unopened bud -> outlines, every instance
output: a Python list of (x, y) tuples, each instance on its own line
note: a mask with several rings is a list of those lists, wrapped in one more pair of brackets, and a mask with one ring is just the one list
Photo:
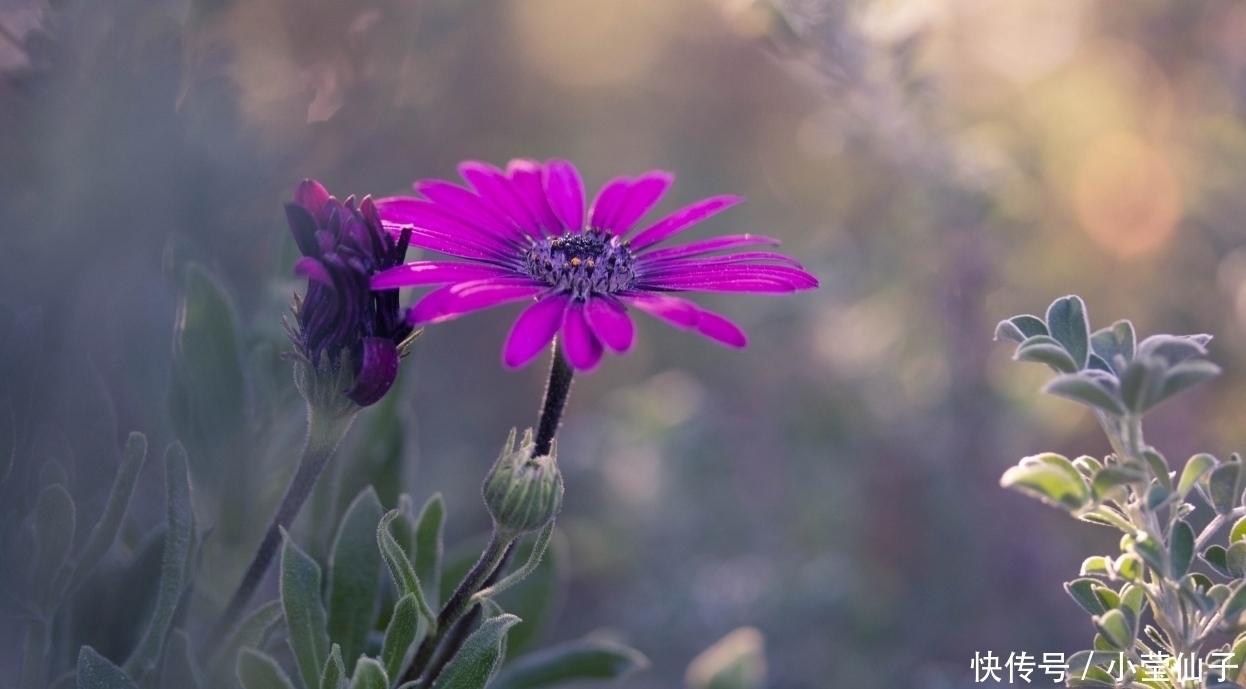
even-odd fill
[(513, 428), (501, 453), (486, 478), (482, 490), (485, 503), (499, 529), (517, 535), (542, 528), (554, 517), (561, 507), (563, 492), (563, 480), (556, 461), (556, 446), (551, 448), (550, 454), (536, 457), (531, 456), (535, 445), (532, 429), (526, 430), (519, 446), (515, 447), (516, 432)]

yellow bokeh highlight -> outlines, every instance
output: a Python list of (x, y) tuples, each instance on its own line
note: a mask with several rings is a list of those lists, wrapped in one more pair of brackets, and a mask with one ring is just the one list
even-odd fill
[(1078, 220), (1089, 236), (1105, 250), (1121, 258), (1151, 254), (1163, 247), (1172, 235), (1181, 213), (1182, 201), (1178, 180), (1169, 160), (1159, 149), (1130, 134), (1116, 132), (1101, 137), (1092, 143), (1083, 154), (1074, 179), (1073, 198)]

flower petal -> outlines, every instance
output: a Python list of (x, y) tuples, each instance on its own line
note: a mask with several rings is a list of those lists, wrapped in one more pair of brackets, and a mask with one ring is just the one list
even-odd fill
[(691, 301), (676, 297), (641, 293), (635, 293), (621, 297), (625, 302), (658, 318), (683, 329), (695, 330), (705, 336), (722, 344), (736, 348), (744, 348), (747, 344), (747, 338), (744, 332), (732, 322), (719, 314), (703, 309)]
[(285, 209), (289, 226), (297, 245), (304, 256), (318, 256), (322, 254), (317, 236), (318, 227), (314, 215), (305, 207), (296, 203), (286, 203)]
[(781, 243), (778, 239), (761, 235), (748, 234), (728, 235), (681, 245), (648, 251), (639, 255), (637, 260), (652, 261), (662, 261), (678, 258), (683, 258), (747, 246), (764, 245), (777, 246)]
[(708, 198), (685, 207), (672, 213), (648, 228), (638, 233), (631, 241), (632, 251), (638, 251), (646, 247), (664, 240), (685, 229), (743, 201), (744, 197), (724, 195)]
[(299, 276), (304, 277), (311, 281), (333, 288), (334, 283), (328, 271), (322, 262), (316, 258), (308, 257), (302, 257), (294, 264), (294, 273)]
[(325, 187), (315, 180), (305, 179), (298, 186), (294, 194), (293, 201), (307, 210), (314, 216), (318, 217), (325, 205), (330, 200), (330, 195)]
[(523, 238), (523, 233), (513, 225), (502, 211), (467, 189), (446, 181), (434, 180), (418, 180), (413, 186), (415, 190), (433, 202), (442, 210), (448, 214), (458, 216), (464, 221), (475, 226), (484, 233), (507, 239), (516, 240)]
[(507, 164), (507, 173), (521, 200), (538, 220), (542, 234), (561, 234), (561, 222), (550, 206), (543, 184), (543, 168), (539, 162), (525, 159), (514, 159)]
[(656, 261), (642, 259), (638, 261), (638, 271), (648, 275), (652, 275), (690, 270), (702, 270), (724, 265), (761, 262), (784, 264), (803, 271), (803, 266), (796, 260), (788, 256), (774, 252), (750, 251), (698, 259), (676, 258)]
[(535, 357), (548, 345), (564, 322), (564, 315), (569, 299), (562, 295), (553, 295), (539, 300), (523, 312), (516, 321), (507, 339), (503, 355), (503, 365), (513, 369), (523, 367)]
[(667, 290), (692, 290), (734, 292), (780, 292), (817, 288), (818, 280), (807, 272), (786, 266), (759, 264), (745, 265), (724, 265), (703, 269), (692, 268), (679, 271), (666, 272), (655, 276), (645, 275), (638, 278), (638, 287), (644, 289)]
[(590, 327), (599, 340), (608, 348), (617, 353), (625, 353), (633, 347), (635, 335), (635, 327), (624, 306), (612, 297), (606, 296), (597, 296), (587, 300), (584, 307), (586, 317)]
[(507, 269), (489, 265), (444, 261), (413, 261), (375, 274), (371, 280), (371, 288), (377, 290), (465, 281), (509, 276), (514, 274)]
[(367, 337), (362, 340), (361, 364), (353, 386), (346, 394), (359, 406), (368, 406), (380, 400), (393, 384), (397, 376), (400, 357), (396, 344), (392, 340), (381, 337)]
[(701, 308), (697, 330), (703, 335), (724, 345), (735, 348), (743, 348), (747, 346), (747, 336), (741, 328), (723, 316)]
[(451, 284), (430, 292), (414, 305), (408, 314), (408, 322), (412, 325), (441, 322), (453, 319), (470, 312), (534, 296), (547, 287), (529, 280), (516, 278), (492, 278)]
[(528, 208), (520, 199), (509, 178), (499, 169), (489, 164), (477, 161), (465, 161), (459, 165), (459, 172), (477, 191), (481, 197), (490, 201), (503, 211), (514, 225), (524, 231), (528, 236), (538, 239), (543, 237), (537, 218), (531, 214)]
[(577, 170), (569, 161), (554, 159), (545, 163), (543, 184), (549, 204), (563, 225), (563, 230), (578, 233), (584, 229), (584, 190), (583, 183)]
[(621, 236), (631, 230), (635, 223), (658, 203), (675, 177), (670, 173), (663, 171), (650, 171), (633, 180), (626, 180), (622, 193), (608, 200), (604, 190), (594, 205), (592, 227), (609, 230)]
[(590, 371), (597, 366), (603, 355), (603, 347), (591, 328), (584, 314), (584, 302), (574, 301), (566, 308), (562, 329), (564, 350), (568, 361), (576, 370)]

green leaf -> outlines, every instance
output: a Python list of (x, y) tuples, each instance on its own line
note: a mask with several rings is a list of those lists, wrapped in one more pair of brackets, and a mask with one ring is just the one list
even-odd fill
[(385, 671), (377, 661), (362, 655), (357, 661), (349, 686), (352, 689), (389, 689), (389, 680)]
[(1111, 645), (1114, 649), (1125, 650), (1131, 648), (1134, 640), (1134, 631), (1131, 627), (1125, 614), (1119, 609), (1108, 611), (1101, 616), (1095, 617), (1093, 621), (1095, 628)]
[(1085, 506), (1090, 499), (1089, 490), (1080, 474), (1065, 457), (1052, 453), (1024, 458), (1019, 465), (1006, 471), (1001, 480), (1001, 485), (1006, 488), (1013, 488), (1050, 504), (1069, 510), (1077, 510)]
[(64, 566), (74, 538), (76, 512), (74, 502), (64, 487), (58, 483), (46, 487), (40, 493), (34, 513), (34, 524), (36, 551), (34, 572), (35, 582), (41, 593), (45, 609), (51, 610), (55, 605), (55, 601), (49, 600), (53, 594), (54, 582)]
[(388, 676), (397, 676), (401, 670), (408, 651), (416, 639), (419, 623), (419, 610), (414, 594), (407, 594), (398, 601), (385, 633), (380, 657)]
[(1163, 364), (1153, 359), (1139, 357), (1128, 364), (1120, 374), (1120, 395), (1126, 407), (1136, 414), (1141, 414), (1154, 405), (1163, 385)]
[(1079, 457), (1072, 462), (1075, 468), (1084, 476), (1090, 479), (1103, 468), (1102, 463), (1090, 456), (1084, 455)]
[(183, 629), (175, 629), (170, 637), (162, 666), (160, 684), (161, 688), (196, 689), (203, 686), (199, 671), (195, 662), (190, 639)]
[(1148, 510), (1155, 511), (1165, 504), (1173, 494), (1157, 483), (1150, 486), (1146, 495), (1145, 503)]
[(1236, 505), (1241, 493), (1241, 465), (1236, 462), (1226, 462), (1212, 471), (1208, 480), (1208, 492), (1213, 508), (1221, 515), (1230, 514)]
[(1096, 580), (1087, 578), (1079, 578), (1064, 585), (1066, 592), (1088, 613), (1092, 615), (1101, 615), (1107, 610), (1100, 599), (1095, 593), (1096, 589), (1102, 586)]
[(322, 674), (319, 685), (320, 689), (345, 689), (347, 682), (344, 665), (342, 658), (340, 646), (335, 642), (332, 646)]
[(426, 599), (433, 608), (439, 604), (439, 595), (442, 559), (444, 551), (443, 538), (445, 507), (441, 493), (436, 493), (426, 502), (421, 510), (415, 532), (414, 566), (417, 577), (423, 584)]
[(686, 671), (685, 680), (690, 689), (759, 689), (766, 684), (766, 663), (764, 651), (764, 639), (757, 629), (750, 627), (742, 627), (731, 632), (693, 659)]
[(1009, 341), (1019, 343), (1023, 342), (1026, 338), (1025, 334), (1010, 320), (1003, 320), (998, 323), (994, 335), (994, 341)]
[(1205, 348), (1198, 340), (1198, 336), (1178, 336), (1159, 334), (1147, 338), (1138, 345), (1138, 355), (1161, 358), (1169, 367), (1178, 364), (1192, 357), (1208, 354)]
[(1239, 578), (1246, 577), (1246, 543), (1235, 543), (1229, 547), (1226, 553), (1226, 565), (1229, 572), (1234, 578)]
[(1171, 578), (1180, 579), (1186, 574), (1192, 561), (1194, 553), (1195, 535), (1192, 527), (1185, 520), (1179, 520), (1174, 527), (1170, 536), (1170, 550)]
[(1109, 328), (1105, 328), (1095, 332), (1091, 337), (1092, 351), (1100, 357), (1111, 366), (1113, 371), (1119, 372), (1116, 366), (1116, 357), (1120, 356), (1126, 365), (1133, 359), (1135, 351), (1135, 332), (1132, 323), (1127, 320), (1119, 320)]
[(1083, 576), (1089, 575), (1110, 576), (1113, 570), (1110, 559), (1103, 556), (1091, 556), (1084, 561), (1080, 569), (1080, 574)]
[(77, 679), (79, 689), (138, 689), (138, 685), (121, 669), (105, 658), (100, 655), (90, 646), (82, 646), (79, 652), (77, 663)]
[(1188, 361), (1175, 365), (1165, 371), (1160, 389), (1154, 403), (1156, 404), (1210, 379), (1215, 377), (1221, 373), (1220, 367), (1213, 363), (1201, 360)]
[(1217, 545), (1212, 545), (1203, 551), (1201, 555), (1202, 559), (1218, 572), (1227, 577), (1231, 576), (1228, 566), (1227, 559), (1227, 552), (1224, 547)]
[(1118, 557), (1113, 567), (1117, 574), (1123, 578), (1130, 581), (1136, 581), (1140, 580), (1142, 575), (1140, 559), (1135, 555), (1131, 553), (1125, 553)]
[(1123, 539), (1122, 550), (1130, 550), (1140, 557), (1160, 576), (1165, 572), (1164, 563), (1164, 554), (1160, 546), (1150, 535), (1141, 534), (1144, 538), (1138, 539), (1127, 535)]
[(424, 597), (420, 582), (407, 555), (395, 540), (390, 528), (390, 522), (401, 514), (396, 508), (384, 515), (376, 530), (376, 536), (381, 553), (399, 590), (400, 597), (413, 593), (422, 616), (429, 625), (430, 633), (435, 630), (436, 617)]
[(375, 531), (385, 512), (375, 491), (369, 486), (359, 493), (346, 512), (333, 543), (328, 566), (328, 636), (341, 645), (343, 657), (356, 657), (363, 652), (367, 636), (376, 618), (381, 571), (381, 555), (374, 538)]
[(142, 433), (134, 432), (129, 435), (123, 456), (102, 516), (93, 528), (87, 541), (75, 563), (72, 580), (65, 593), (72, 594), (90, 574), (111, 547), (115, 539), (137, 482), (138, 475), (146, 457), (147, 445), (146, 437)]
[(1182, 472), (1177, 487), (1177, 492), (1183, 499), (1199, 479), (1214, 468), (1217, 463), (1215, 458), (1208, 454), (1196, 454), (1189, 459)]
[(1025, 361), (1041, 363), (1048, 365), (1059, 373), (1075, 373), (1078, 369), (1077, 364), (1060, 343), (1048, 336), (1039, 335), (1029, 338), (1018, 347), (1013, 358), (1018, 361)]
[(1114, 487), (1147, 481), (1146, 473), (1133, 467), (1118, 465), (1106, 467), (1096, 474), (1093, 481), (1094, 493), (1098, 496), (1104, 496)]
[(189, 264), (185, 276), (185, 291), (178, 308), (174, 337), (174, 363), (181, 394), (182, 417), (179, 421), (179, 433), (203, 439), (231, 433), (244, 426), (247, 395), (237, 321), (232, 304), (220, 285), (201, 265)]
[(1018, 330), (1027, 338), (1039, 335), (1048, 335), (1050, 334), (1046, 325), (1041, 318), (1031, 315), (1020, 315), (1009, 319)]
[(184, 588), (186, 584), (195, 528), (187, 456), (180, 443), (175, 442), (166, 450), (166, 484), (167, 524), (163, 550), (160, 579), (154, 611), (142, 638), (125, 664), (126, 672), (136, 678), (142, 678), (160, 659), (163, 646)]
[(1246, 583), (1239, 582), (1233, 590), (1231, 595), (1225, 602), (1221, 610), (1222, 618), (1225, 623), (1232, 625), (1236, 624), (1240, 616), (1246, 609)]
[(238, 651), (243, 648), (262, 648), (272, 633), (284, 619), (280, 600), (273, 600), (257, 608), (249, 614), (231, 635), (207, 666), (212, 669), (212, 687), (220, 687), (233, 683), (229, 673), (234, 673)]
[(433, 684), (431, 689), (483, 689), (497, 670), (503, 658), (506, 632), (521, 620), (517, 616), (507, 614), (486, 619), (468, 638), (457, 655), (449, 662)]
[(1075, 374), (1065, 374), (1057, 376), (1044, 386), (1043, 392), (1075, 401), (1116, 416), (1124, 416), (1127, 412), (1114, 387), (1115, 382), (1105, 378), (1101, 379), (1092, 372), (1083, 372)]
[(1073, 294), (1056, 300), (1049, 306), (1046, 316), (1046, 324), (1051, 336), (1060, 343), (1076, 364), (1078, 369), (1084, 368), (1088, 362), (1090, 333), (1084, 304), (1080, 298)]
[(287, 624), (289, 646), (293, 651), (305, 686), (310, 687), (318, 683), (329, 647), (329, 639), (326, 629), (326, 615), (320, 598), (321, 584), (321, 572), (319, 566), (297, 546), (283, 528), (282, 532), (283, 542), (281, 557), (280, 597)]
[(1130, 608), (1133, 612), (1135, 620), (1140, 617), (1142, 612), (1142, 606), (1145, 600), (1145, 590), (1142, 586), (1138, 586), (1133, 584), (1126, 584), (1121, 590), (1119, 595), (1122, 606)]
[(1142, 454), (1159, 484), (1169, 493), (1174, 489), (1171, 476), (1171, 470), (1165, 458), (1157, 451), (1152, 448), (1147, 448)]
[(1230, 544), (1245, 540), (1246, 540), (1246, 517), (1242, 517), (1237, 520), (1231, 528), (1229, 540)]
[(236, 673), (238, 680), (244, 689), (294, 689), (294, 685), (275, 660), (269, 656), (253, 649), (245, 648), (239, 653), (236, 666)]
[(584, 639), (562, 643), (522, 657), (507, 666), (488, 686), (492, 689), (538, 689), (594, 679), (603, 680), (619, 678), (648, 667), (648, 659), (638, 651), (627, 646), (606, 640)]

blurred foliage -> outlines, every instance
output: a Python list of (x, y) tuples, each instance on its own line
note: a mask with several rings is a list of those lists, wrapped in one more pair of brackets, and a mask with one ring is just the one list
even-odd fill
[[(654, 665), (630, 686), (673, 686), (698, 652), (741, 624), (764, 631), (772, 686), (964, 687), (973, 651), (1070, 651), (1083, 646), (1081, 610), (1055, 587), (1089, 550), (1106, 553), (1115, 543), (1090, 524), (1079, 528), (997, 486), (998, 475), (1020, 455), (1096, 447), (1094, 416), (1067, 401), (1033, 397), (1039, 366), (1015, 367), (985, 340), (998, 319), (1072, 291), (1150, 331), (1209, 332), (1224, 375), (1148, 428), (1148, 440), (1171, 457), (1202, 447), (1222, 456), (1246, 444), (1240, 378), (1246, 370), (1246, 118), (1246, 11), (1238, 1), (977, 0), (319, 0), (4, 0), (0, 5), (0, 465), (1, 562), (25, 562), (19, 533), (47, 487), (60, 484), (75, 504), (74, 553), (104, 512), (128, 429), (143, 431), (154, 449), (185, 442), (205, 538), (191, 619), (220, 607), (295, 463), (305, 418), (290, 381), (278, 315), (297, 288), (280, 205), (300, 178), (317, 177), (333, 189), (395, 194), (417, 177), (449, 177), (459, 159), (568, 156), (591, 182), (658, 166), (678, 173), (671, 206), (714, 193), (744, 193), (750, 202), (705, 230), (779, 235), (822, 281), (821, 291), (787, 301), (706, 299), (751, 332), (750, 351), (721, 351), (678, 332), (643, 327), (636, 352), (577, 382), (559, 451), (566, 482), (567, 596), (547, 640), (574, 639), (608, 624)], [(506, 375), (496, 357), (510, 314), (491, 313), (440, 326), (420, 340), (399, 394), (361, 417), (296, 537), (323, 563), (342, 515), (363, 486), (351, 463), (375, 467), (379, 501), (445, 492), (450, 543), (488, 527), (475, 495), (506, 429), (532, 423), (544, 376), (540, 366)], [(51, 653), (50, 667), (76, 666), (75, 639), (120, 664), (140, 639), (90, 623), (101, 618), (134, 630), (155, 606), (166, 517), (161, 463), (146, 462), (115, 546), (80, 591)], [(185, 395), (182, 299), (214, 292), (232, 311), (247, 408), (196, 410), (232, 417), (237, 436), (190, 437), (170, 394)], [(0, 617), (0, 685), (15, 684), (24, 624)], [(6, 613), (25, 591), (6, 574), (0, 600)]]

